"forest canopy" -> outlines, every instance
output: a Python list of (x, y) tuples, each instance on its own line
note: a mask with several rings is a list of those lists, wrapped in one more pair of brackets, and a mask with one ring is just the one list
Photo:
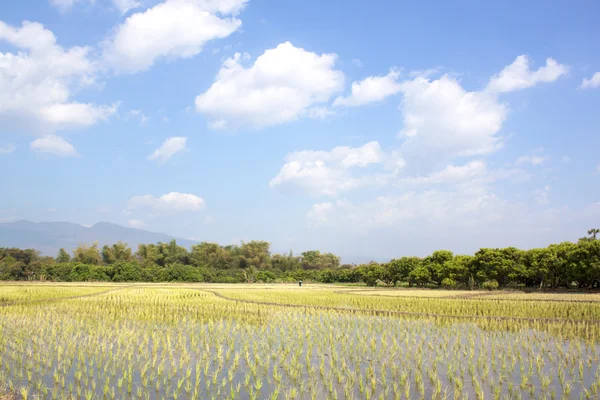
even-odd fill
[(0, 280), (91, 281), (132, 282), (213, 282), (226, 283), (249, 282), (291, 282), (301, 280), (328, 283), (362, 283), (372, 286), (378, 284), (393, 286), (400, 284), (411, 286), (477, 289), (482, 288), (492, 289), (510, 287), (561, 288), (600, 288), (600, 239), (596, 238), (600, 230), (593, 229), (576, 243), (567, 242), (528, 250), (521, 250), (513, 247), (501, 248), (483, 248), (472, 255), (456, 255), (448, 250), (439, 250), (426, 257), (404, 257), (393, 259), (386, 263), (350, 264), (341, 265), (339, 257), (331, 253), (322, 253), (316, 249), (298, 254), (271, 254), (269, 242), (262, 241), (243, 242), (239, 245), (222, 245), (204, 242), (193, 246), (189, 250), (173, 242), (142, 245), (134, 252), (126, 243), (118, 242), (110, 246), (80, 245), (70, 254), (62, 248), (55, 258), (41, 255), (33, 249), (0, 248)]

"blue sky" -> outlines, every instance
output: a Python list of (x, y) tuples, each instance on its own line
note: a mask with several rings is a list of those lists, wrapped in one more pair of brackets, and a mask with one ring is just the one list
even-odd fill
[(88, 225), (102, 220), (182, 237), (225, 244), (254, 239), (270, 240), (274, 251), (317, 249), (334, 252), (348, 258), (360, 257), (383, 259), (404, 255), (424, 255), (441, 247), (465, 254), (481, 247), (514, 246), (529, 248), (577, 238), (600, 223), (600, 100), (599, 6), (597, 2), (419, 2), (348, 2), (225, 0), (26, 0), (0, 3), (0, 167), (3, 172), (0, 220), (67, 221)]

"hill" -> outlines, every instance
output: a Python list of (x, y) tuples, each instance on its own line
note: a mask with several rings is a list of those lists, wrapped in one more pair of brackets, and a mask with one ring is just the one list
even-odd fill
[(106, 222), (100, 222), (90, 227), (67, 222), (34, 222), (21, 220), (9, 223), (0, 223), (0, 247), (33, 248), (40, 251), (45, 255), (55, 256), (61, 248), (65, 248), (69, 252), (80, 244), (91, 244), (97, 241), (99, 245), (112, 244), (118, 241), (126, 242), (135, 251), (139, 244), (147, 244), (161, 242), (168, 242), (175, 238), (178, 244), (188, 248), (197, 242), (185, 239), (177, 238), (164, 234), (126, 227)]

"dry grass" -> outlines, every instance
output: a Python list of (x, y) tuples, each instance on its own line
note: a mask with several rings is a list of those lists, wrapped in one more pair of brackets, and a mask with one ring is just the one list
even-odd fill
[(476, 296), (488, 293), (488, 292), (479, 291), (447, 290), (435, 289), (437, 290), (425, 289), (394, 289), (392, 288), (388, 289), (374, 288), (372, 289), (368, 289), (352, 290), (350, 293), (360, 295), (387, 296), (394, 297), (422, 297), (429, 298), (452, 297)]
[(514, 291), (501, 291), (499, 292), (492, 292), (485, 296), (486, 299), (496, 299), (519, 300), (538, 300), (542, 301), (546, 300), (555, 301), (600, 301), (600, 293), (562, 293), (558, 292), (554, 293), (544, 292), (529, 292), (531, 293)]
[(0, 400), (14, 400), (18, 399), (18, 396), (13, 392), (9, 390), (7, 386), (1, 383), (0, 384)]

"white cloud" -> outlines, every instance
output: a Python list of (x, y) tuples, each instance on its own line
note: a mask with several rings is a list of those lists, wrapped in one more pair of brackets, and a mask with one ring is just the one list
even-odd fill
[(381, 101), (387, 97), (399, 93), (402, 87), (397, 80), (399, 76), (398, 70), (392, 69), (386, 76), (371, 76), (359, 82), (353, 82), (350, 95), (346, 97), (337, 97), (332, 105), (336, 106), (358, 106)]
[(130, 199), (126, 211), (128, 213), (137, 210), (148, 210), (155, 214), (158, 214), (162, 212), (172, 212), (195, 211), (201, 210), (205, 207), (205, 203), (204, 199), (193, 194), (175, 192), (171, 192), (159, 197), (151, 195), (135, 196)]
[(9, 142), (9, 144), (1, 146), (0, 147), (0, 155), (5, 154), (9, 154), (15, 151), (16, 148), (14, 144), (10, 144)]
[(151, 119), (145, 115), (143, 111), (138, 109), (139, 110), (131, 110), (126, 113), (125, 118), (126, 119), (138, 119), (141, 125), (145, 125)]
[(548, 158), (544, 156), (530, 155), (532, 156), (522, 156), (517, 159), (515, 163), (516, 165), (529, 164), (534, 165), (532, 166), (540, 165), (546, 162)]
[(166, 162), (176, 154), (186, 149), (187, 137), (171, 137), (166, 140), (155, 152), (148, 157), (148, 160), (156, 160), (158, 164), (163, 164)]
[(546, 65), (535, 71), (530, 70), (530, 59), (525, 55), (519, 55), (512, 64), (506, 67), (498, 74), (491, 78), (486, 90), (495, 93), (502, 93), (531, 87), (539, 83), (546, 82), (552, 82), (556, 80), (560, 77), (567, 74), (568, 70), (568, 66), (559, 63), (555, 60), (551, 58), (546, 58)]
[(586, 78), (583, 79), (581, 86), (582, 89), (593, 88), (599, 88), (600, 86), (600, 72), (595, 72), (592, 77), (588, 79)]
[(103, 56), (106, 62), (118, 72), (133, 73), (149, 69), (158, 59), (167, 59), (188, 58), (199, 54), (206, 43), (212, 40), (227, 37), (238, 29), (241, 25), (241, 20), (234, 17), (246, 4), (248, 0), (230, 0), (226, 1), (204, 0), (167, 0), (142, 12), (135, 13), (128, 17), (124, 23), (117, 27), (113, 36), (104, 45)]
[(410, 177), (401, 180), (401, 183), (420, 184), (440, 184), (464, 182), (479, 177), (483, 176), (488, 172), (484, 161), (480, 160), (473, 160), (462, 166), (449, 165), (442, 170), (423, 177)]
[(72, 145), (60, 137), (53, 135), (46, 135), (31, 142), (30, 147), (34, 152), (43, 153), (48, 153), (53, 154), (60, 157), (77, 157), (78, 153)]
[[(345, 146), (340, 146), (328, 151), (315, 151), (307, 150), (290, 153), (286, 158), (286, 162), (277, 175), (270, 182), (269, 186), (273, 188), (279, 186), (291, 186), (296, 187), (314, 196), (335, 196), (342, 192), (348, 191), (361, 186), (383, 184), (391, 177), (397, 174), (404, 167), (404, 161), (400, 156), (394, 153), (387, 155), (383, 153), (378, 142), (374, 141), (357, 148)], [(378, 165), (385, 171), (358, 173), (357, 169), (363, 169), (374, 165)]]
[(309, 226), (317, 227), (327, 222), (328, 220), (328, 213), (333, 209), (334, 205), (330, 202), (324, 202), (322, 203), (314, 204), (309, 211), (307, 215), (307, 219), (309, 223)]
[(571, 160), (569, 156), (567, 155), (563, 155), (561, 158), (561, 162), (567, 164), (565, 163), (569, 163)]
[(197, 111), (207, 115), (211, 119), (210, 127), (214, 129), (235, 129), (241, 127), (258, 128), (280, 124), (306, 116), (310, 116), (312, 108), (328, 101), (336, 93), (343, 89), (344, 81), (344, 73), (333, 68), (337, 58), (335, 54), (318, 54), (295, 47), (290, 42), (285, 42), (272, 49), (266, 51), (247, 69), (241, 63), (248, 60), (249, 56), (238, 53), (224, 62), (217, 76), (216, 80), (208, 90), (196, 97), (195, 103)]
[(75, 3), (76, 2), (80, 0), (50, 0), (50, 4), (57, 8), (61, 11), (66, 11), (71, 9)]
[(540, 205), (544, 206), (549, 204), (549, 200), (548, 197), (550, 189), (550, 186), (546, 186), (542, 189), (534, 191), (535, 199), (536, 202)]
[[(83, 2), (88, 3), (93, 5), (95, 2), (95, 0), (50, 0), (50, 4), (57, 8), (62, 12), (68, 11), (72, 9), (76, 3)], [(130, 10), (137, 8), (141, 6), (141, 2), (134, 0), (112, 0), (113, 6), (122, 14), (126, 14)]]
[(483, 92), (466, 92), (454, 78), (446, 75), (432, 81), (423, 77), (401, 83), (404, 96), (400, 109), (403, 115), (404, 127), (400, 134), (405, 140), (402, 149), (404, 154), (417, 158), (429, 157), (434, 158), (481, 155), (492, 153), (502, 147), (503, 141), (497, 136), (507, 115), (507, 107), (497, 101), (496, 97)]
[(400, 225), (406, 228), (408, 223), (431, 224), (459, 224), (466, 225), (498, 220), (505, 214), (506, 204), (489, 191), (481, 188), (460, 188), (455, 190), (439, 191), (440, 190), (410, 191), (399, 195), (381, 196), (356, 204), (345, 201), (338, 201), (324, 211), (324, 217), (319, 220), (319, 224), (315, 225), (312, 221), (319, 215), (312, 207), (307, 216), (312, 226), (330, 226), (342, 231), (364, 232), (386, 228), (394, 228)]
[(113, 3), (115, 7), (121, 14), (125, 14), (129, 11), (133, 9), (137, 8), (141, 6), (141, 2), (134, 0), (113, 0)]
[(71, 99), (73, 90), (91, 85), (95, 78), (96, 68), (93, 62), (88, 58), (89, 48), (76, 46), (66, 49), (58, 45), (54, 34), (38, 23), (25, 21), (19, 29), (0, 21), (0, 41), (5, 41), (19, 49), (16, 53), (0, 53), (0, 121), (5, 127), (38, 134), (52, 134), (59, 130), (84, 128), (106, 119), (116, 112), (116, 106), (97, 106), (93, 104), (76, 102)]
[(127, 223), (129, 227), (135, 228), (139, 229), (145, 226), (145, 223), (141, 220), (132, 219), (127, 221)]

